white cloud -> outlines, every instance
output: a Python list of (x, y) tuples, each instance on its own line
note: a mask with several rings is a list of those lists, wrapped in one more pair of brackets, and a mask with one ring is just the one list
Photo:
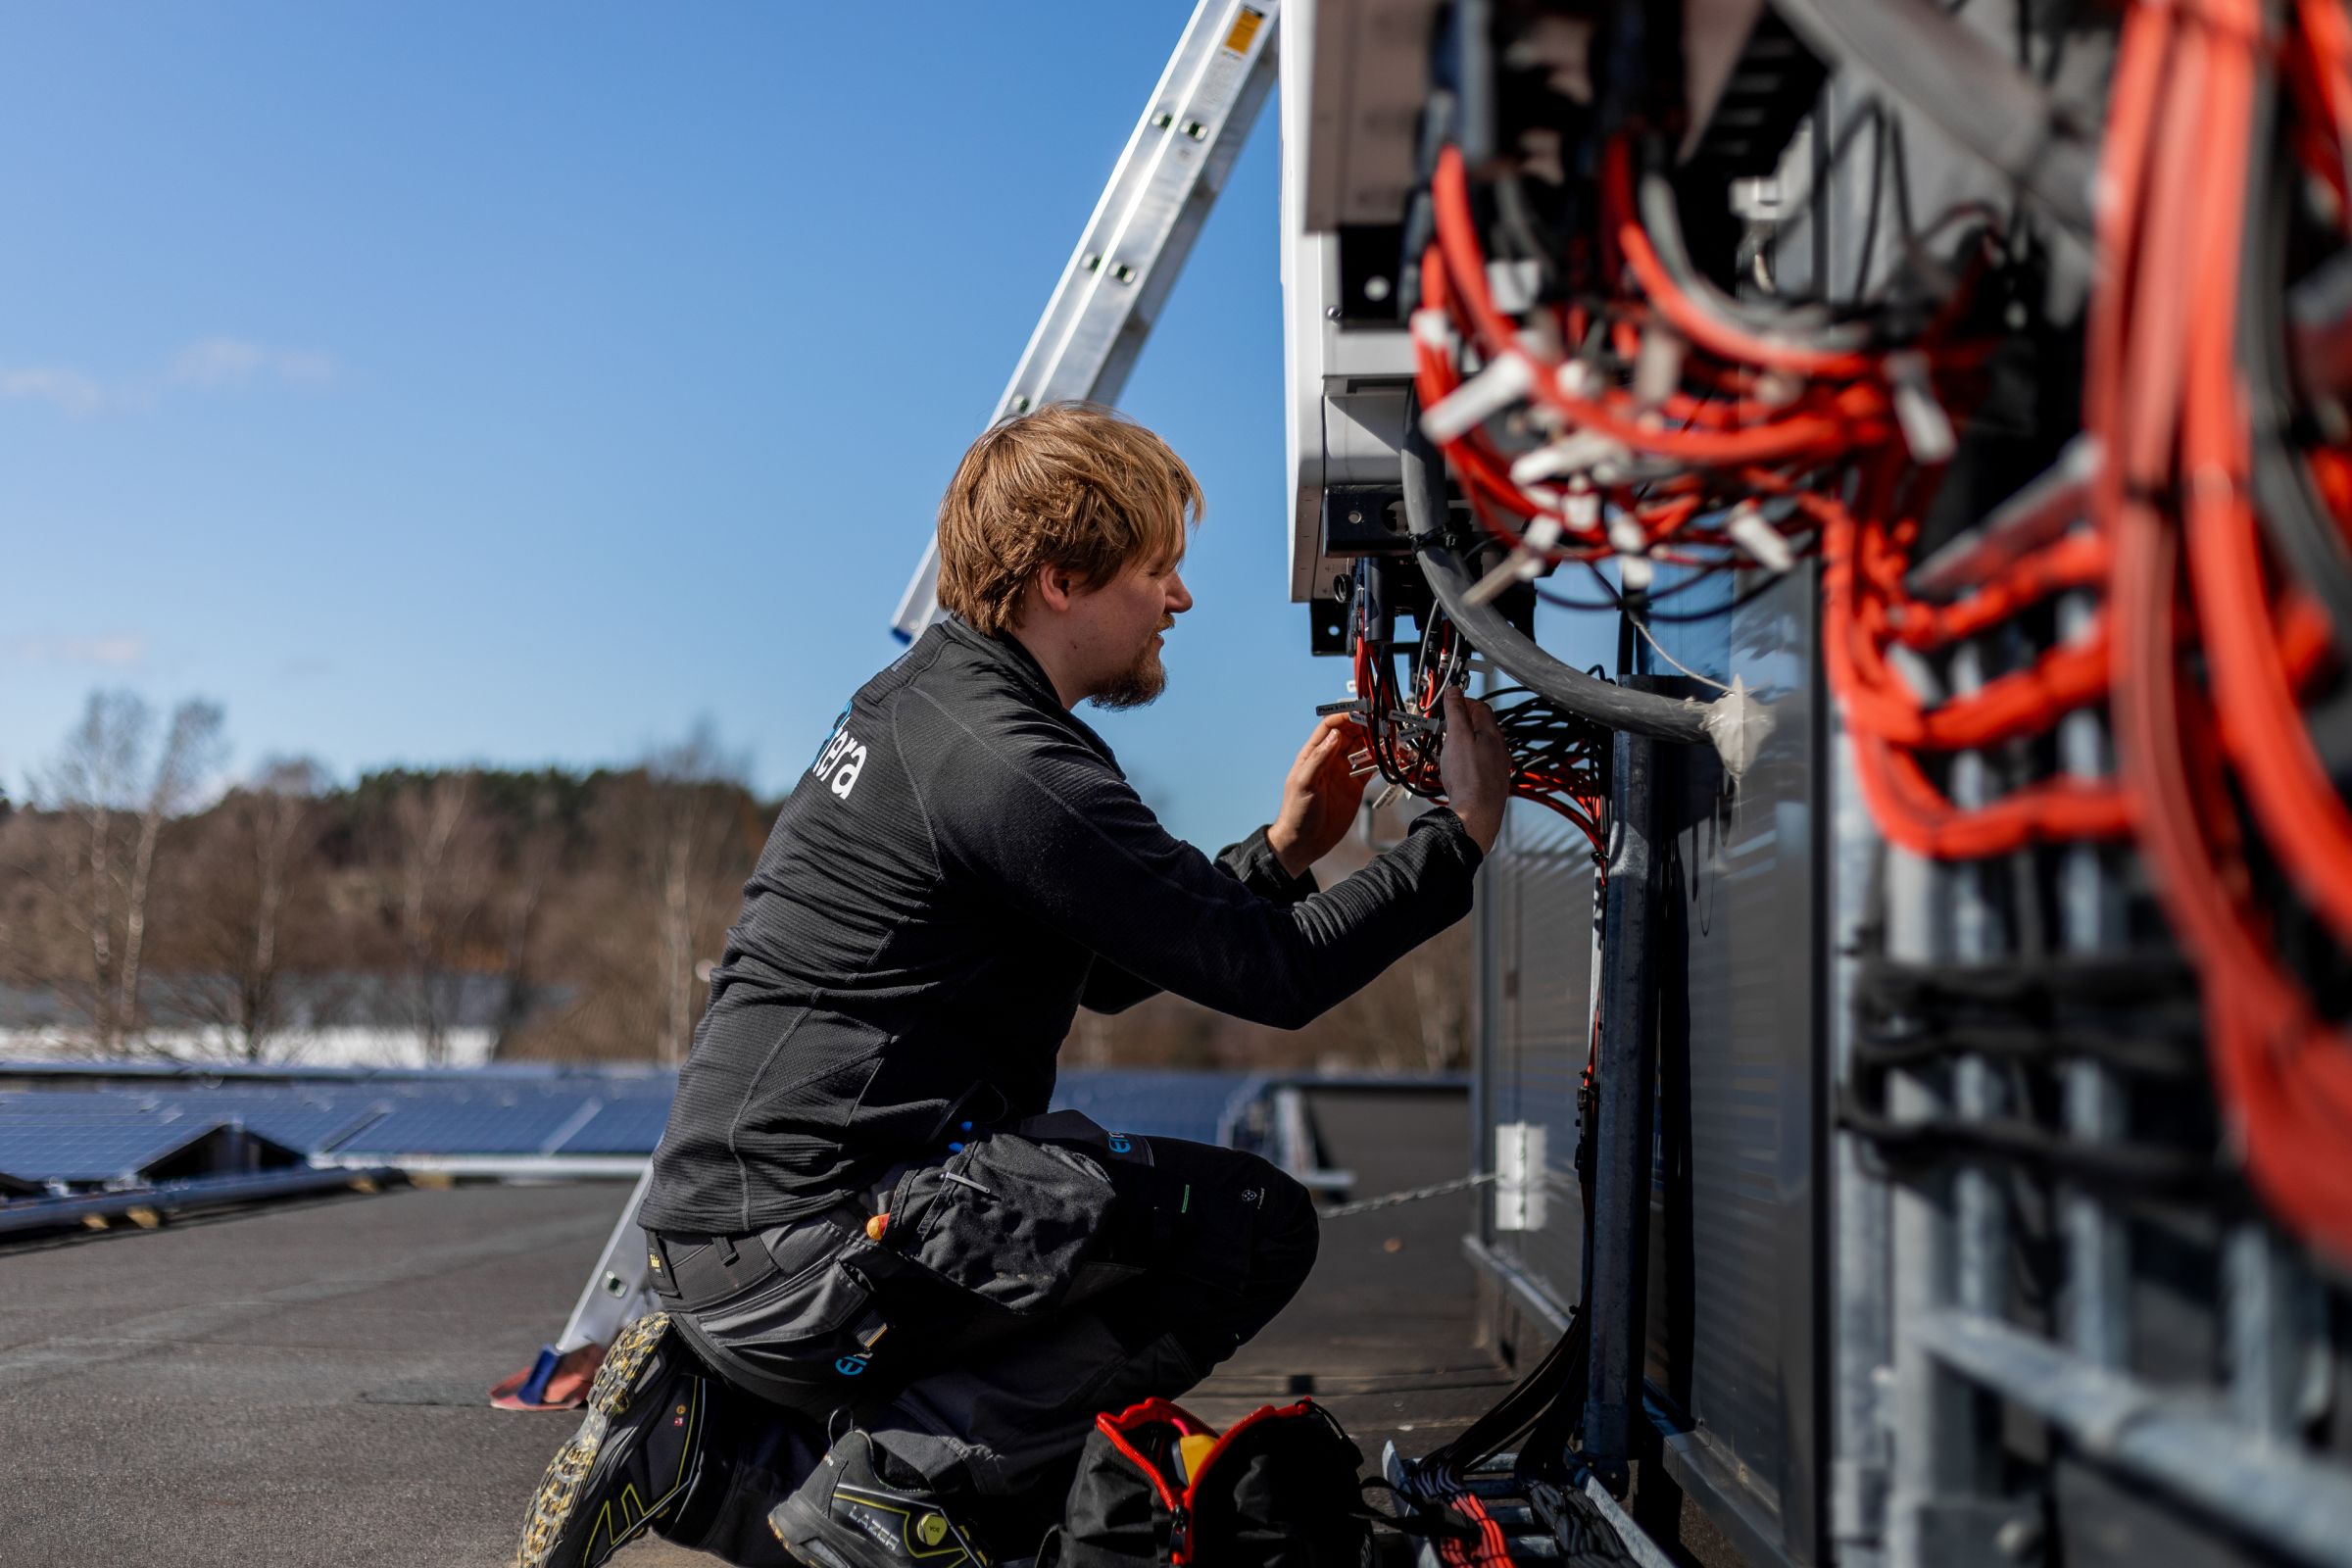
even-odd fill
[(92, 665), (116, 669), (128, 669), (144, 662), (151, 643), (144, 634), (122, 632), (91, 636), (33, 636), (18, 638), (4, 645), (11, 662), (26, 664), (56, 664)]
[(0, 366), (0, 401), (42, 402), (69, 416), (79, 416), (143, 410), (153, 405), (160, 391), (174, 389), (214, 390), (262, 380), (314, 388), (332, 381), (337, 368), (330, 356), (312, 350), (282, 348), (231, 337), (218, 336), (191, 342), (172, 356), (161, 371), (113, 383), (64, 366)]
[(0, 400), (47, 402), (66, 414), (80, 416), (97, 413), (107, 402), (106, 390), (94, 379), (75, 370), (46, 367), (0, 367)]
[(332, 378), (334, 366), (328, 357), (312, 351), (279, 349), (241, 339), (214, 337), (188, 345), (174, 358), (169, 379), (175, 384), (209, 387), (237, 383), (264, 376), (299, 384), (318, 385)]

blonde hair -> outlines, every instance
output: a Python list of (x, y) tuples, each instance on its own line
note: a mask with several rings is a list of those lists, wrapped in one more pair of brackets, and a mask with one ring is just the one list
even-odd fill
[(1158, 436), (1109, 408), (1081, 402), (1061, 402), (997, 423), (968, 448), (942, 501), (938, 522), (939, 603), (983, 633), (998, 634), (1012, 621), (1022, 591), (1042, 566), (1070, 569), (1088, 586), (1100, 586), (1138, 562), (1158, 569), (1182, 556), (1188, 524), (1198, 525), (1204, 500), (1193, 472)]

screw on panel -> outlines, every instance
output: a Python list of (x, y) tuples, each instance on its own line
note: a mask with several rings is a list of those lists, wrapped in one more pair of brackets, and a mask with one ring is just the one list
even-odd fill
[(1100, 253), (1087, 255), (1084, 261), (1085, 270), (1092, 272), (1101, 270), (1103, 258)]
[(603, 1286), (607, 1293), (616, 1298), (624, 1296), (628, 1293), (629, 1287), (628, 1282), (615, 1273), (608, 1271), (604, 1277)]
[(1174, 118), (1171, 113), (1163, 112), (1152, 118), (1151, 123), (1156, 128), (1165, 130), (1173, 125)]
[(1133, 283), (1138, 275), (1136, 268), (1128, 264), (1120, 263), (1114, 265), (1111, 270), (1112, 276), (1122, 283)]
[(1031, 399), (1025, 395), (1017, 395), (1011, 400), (1010, 411), (1015, 414), (1027, 413), (1031, 406)]
[(1186, 134), (1196, 141), (1205, 140), (1207, 135), (1207, 126), (1202, 122), (1197, 121), (1188, 122), (1185, 128)]

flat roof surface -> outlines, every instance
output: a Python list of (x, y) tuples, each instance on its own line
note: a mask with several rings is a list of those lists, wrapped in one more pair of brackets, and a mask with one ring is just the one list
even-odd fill
[[(149, 1561), (217, 1568), (487, 1568), (508, 1562), (526, 1496), (576, 1415), (505, 1412), (488, 1406), (485, 1392), (559, 1332), (628, 1193), (621, 1182), (421, 1189), (287, 1203), (218, 1219), (13, 1247), (0, 1253), (0, 1429), (11, 1440), (11, 1483), (0, 1494), (0, 1537), (11, 1568), (89, 1568)], [(1315, 1275), (1288, 1311), (1184, 1402), (1215, 1424), (1295, 1396), (1298, 1379), (1350, 1429), (1371, 1466), (1389, 1435), (1416, 1453), (1456, 1432), (1509, 1382), (1473, 1339), (1473, 1277), (1458, 1248), (1473, 1199), (1458, 1195), (1329, 1223)], [(1360, 1197), (1462, 1175), (1469, 1132), (1462, 1095), (1317, 1092), (1312, 1099), (1331, 1161), (1355, 1172)], [(652, 1541), (623, 1550), (620, 1568), (678, 1568), (716, 1560)]]

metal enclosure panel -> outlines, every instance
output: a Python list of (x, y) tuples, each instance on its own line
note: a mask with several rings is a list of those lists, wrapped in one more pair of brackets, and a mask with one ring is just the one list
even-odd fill
[(1412, 194), (1416, 172), (1416, 133), (1429, 89), (1428, 44), (1439, 0), (1313, 0), (1322, 20), (1324, 45), (1314, 51), (1310, 75), (1284, 70), (1285, 82), (1301, 84), (1300, 95), (1312, 101), (1302, 185), (1304, 226), (1327, 231), (1344, 223), (1394, 223)]
[(1580, 835), (1549, 813), (1520, 808), (1508, 817), (1504, 836), (1482, 875), (1481, 898), (1494, 911), (1479, 932), (1485, 946), (1478, 958), (1485, 1012), (1481, 1027), (1480, 1067), (1486, 1113), (1479, 1169), (1494, 1169), (1497, 1127), (1528, 1123), (1544, 1129), (1544, 1177), (1550, 1200), (1542, 1229), (1497, 1232), (1493, 1201), (1482, 1206), (1481, 1239), (1521, 1266), (1563, 1313), (1581, 1290), (1581, 1196), (1574, 1171), (1578, 1082), (1586, 1059), (1591, 1004), (1593, 873), (1590, 849)]
[[(1676, 1444), (1690, 1473), (1738, 1494), (1700, 1499), (1713, 1510), (1731, 1509), (1790, 1562), (1821, 1562), (1822, 1417), (1816, 1375), (1821, 1348), (1820, 999), (1826, 975), (1817, 890), (1823, 850), (1814, 661), (1816, 589), (1809, 571), (1720, 619), (1660, 633), (1673, 658), (1707, 679), (1740, 678), (1772, 710), (1773, 729), (1745, 779), (1732, 786), (1707, 755), (1678, 754), (1662, 814), (1660, 1149), (1690, 1151), (1687, 1208), (1662, 1164), (1650, 1238), (1648, 1374), (1694, 1424)], [(1481, 895), (1493, 907), (1480, 926), (1482, 1158), (1495, 1159), (1498, 1129), (1528, 1122), (1543, 1127), (1554, 1200), (1542, 1230), (1498, 1231), (1488, 1207), (1481, 1237), (1563, 1308), (1579, 1298), (1576, 1092), (1591, 1025), (1592, 874), (1588, 847), (1547, 812), (1514, 810)], [(1728, 583), (1691, 589), (1677, 604), (1698, 610)]]
[[(1820, 991), (1824, 976), (1818, 879), (1823, 826), (1813, 671), (1817, 588), (1803, 571), (1724, 619), (1661, 629), (1661, 641), (1680, 663), (1715, 681), (1740, 677), (1771, 711), (1774, 727), (1746, 776), (1734, 784), (1701, 753), (1684, 754), (1681, 830), (1667, 839), (1664, 899), (1681, 901), (1681, 943), (1669, 933), (1660, 964), (1662, 1056), (1683, 1050), (1684, 1071), (1663, 1060), (1664, 1117), (1685, 1117), (1690, 1174), (1687, 1219), (1678, 1223), (1670, 1186), (1652, 1245), (1667, 1291), (1652, 1297), (1652, 1375), (1683, 1403), (1696, 1435), (1742, 1489), (1741, 1512), (1778, 1517), (1781, 1547), (1795, 1561), (1818, 1561), (1821, 1201), (1818, 1181)], [(1680, 1247), (1689, 1301), (1679, 1317), (1673, 1293)]]
[(1347, 63), (1359, 68), (1375, 55), (1386, 61), (1384, 75), (1425, 69), (1417, 40), (1409, 51), (1386, 25), (1373, 37), (1348, 27), (1356, 8), (1343, 0), (1293, 0), (1284, 8), (1280, 43), (1282, 161), (1280, 249), (1286, 376), (1286, 469), (1292, 485), (1290, 594), (1296, 603), (1326, 595), (1341, 568), (1321, 553), (1321, 502), (1327, 484), (1396, 482), (1405, 394), (1412, 368), (1410, 338), (1401, 326), (1343, 325), (1334, 318), (1341, 295), (1338, 241), (1309, 192), (1340, 178), (1336, 165), (1317, 175), (1317, 159), (1332, 163), (1356, 129), (1347, 101), (1323, 96), (1327, 78), (1348, 78)]

